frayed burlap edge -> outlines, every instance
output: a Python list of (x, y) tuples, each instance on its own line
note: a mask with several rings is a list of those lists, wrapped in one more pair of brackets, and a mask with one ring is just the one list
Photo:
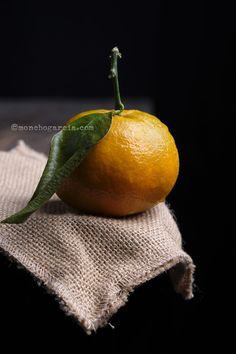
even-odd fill
[(133, 277), (133, 282), (124, 287), (123, 285), (119, 291), (110, 298), (100, 316), (95, 322), (84, 319), (86, 318), (81, 317), (76, 305), (71, 299), (71, 297), (68, 293), (67, 289), (61, 284), (60, 284), (56, 278), (47, 273), (47, 282), (43, 281), (38, 275), (34, 274), (30, 271), (15, 257), (10, 254), (11, 250), (10, 247), (8, 251), (4, 250), (0, 246), (0, 252), (6, 256), (11, 261), (15, 263), (17, 267), (23, 269), (32, 276), (39, 286), (43, 286), (47, 292), (55, 297), (61, 308), (68, 316), (73, 316), (88, 335), (100, 328), (107, 325), (109, 320), (121, 307), (125, 305), (130, 294), (134, 291), (137, 286), (139, 286), (161, 274), (168, 271), (176, 293), (181, 294), (186, 301), (194, 297), (192, 291), (194, 279), (193, 276), (195, 267), (191, 259), (184, 251), (180, 254), (172, 258), (164, 264), (162, 266), (158, 265), (140, 275)]

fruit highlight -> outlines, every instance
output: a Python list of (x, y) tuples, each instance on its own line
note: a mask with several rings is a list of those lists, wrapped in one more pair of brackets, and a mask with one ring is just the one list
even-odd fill
[(25, 208), (0, 222), (5, 223), (22, 223), (34, 212), (47, 202), (55, 192), (61, 200), (81, 212), (99, 215), (117, 217), (134, 214), (144, 211), (158, 203), (164, 201), (174, 186), (178, 175), (179, 167), (179, 157), (175, 142), (167, 127), (156, 116), (134, 109), (126, 110), (121, 100), (118, 78), (117, 60), (122, 56), (116, 46), (111, 53), (111, 60), (110, 77), (113, 83), (115, 99), (115, 110), (99, 109), (80, 113), (66, 122), (64, 128), (53, 137), (47, 163), (34, 193)]

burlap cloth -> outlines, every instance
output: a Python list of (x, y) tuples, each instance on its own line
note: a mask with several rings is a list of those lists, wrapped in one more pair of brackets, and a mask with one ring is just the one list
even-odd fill
[[(32, 215), (24, 224), (0, 224), (0, 248), (15, 259), (36, 277), (42, 281), (50, 291), (57, 295), (57, 299), (64, 303), (64, 309), (75, 316), (87, 333), (107, 324), (109, 319), (127, 300), (129, 293), (138, 285), (168, 270), (175, 290), (187, 299), (192, 298), (192, 287), (194, 266), (190, 257), (181, 249), (181, 236), (176, 224), (167, 206), (163, 202), (147, 212), (134, 216), (123, 218), (107, 218), (80, 214), (68, 207), (55, 196), (41, 210)], [(19, 141), (17, 147), (7, 152), (0, 152), (0, 220), (24, 207), (30, 198), (38, 182), (46, 162), (46, 157), (25, 145), (23, 141)]]

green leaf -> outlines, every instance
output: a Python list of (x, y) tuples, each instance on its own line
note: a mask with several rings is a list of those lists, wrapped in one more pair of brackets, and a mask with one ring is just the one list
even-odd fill
[(25, 208), (0, 222), (2, 223), (22, 223), (34, 212), (47, 202), (56, 191), (63, 181), (81, 162), (85, 157), (91, 148), (99, 142), (107, 133), (110, 127), (112, 119), (112, 112), (102, 113), (90, 114), (79, 119), (64, 126), (62, 130), (53, 136), (50, 149), (48, 160), (42, 175), (35, 191)]

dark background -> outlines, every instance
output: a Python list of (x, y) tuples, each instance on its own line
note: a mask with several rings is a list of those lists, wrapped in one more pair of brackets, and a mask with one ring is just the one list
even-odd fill
[(137, 289), (130, 297), (128, 304), (115, 315), (110, 322), (116, 327), (113, 331), (109, 326), (88, 338), (73, 319), (65, 316), (51, 295), (37, 285), (30, 275), (18, 269), (1, 254), (0, 259), (0, 301), (1, 305), (0, 328), (0, 341), (8, 344), (8, 351), (15, 344), (20, 348), (30, 348), (29, 338), (41, 349), (52, 348), (56, 350), (67, 344), (69, 353), (76, 347), (76, 352), (97, 350), (112, 353), (141, 351), (147, 353), (194, 352), (222, 344), (226, 348), (230, 341), (228, 322), (233, 308), (233, 297), (227, 277), (230, 268), (233, 230), (228, 232), (230, 207), (226, 200), (233, 187), (231, 172), (233, 160), (227, 163), (228, 145), (235, 136), (232, 126), (235, 115), (235, 103), (233, 85), (235, 78), (235, 58), (232, 53), (235, 42), (235, 18), (232, 4), (228, 2), (190, 1), (186, 2), (159, 0), (154, 3), (144, 2), (124, 5), (118, 2), (101, 3), (69, 2), (43, 5), (40, 1), (13, 1), (1, 2), (0, 11), (1, 54), (0, 59), (0, 100), (31, 100), (36, 98), (59, 99), (108, 98), (111, 94), (111, 83), (107, 79), (109, 50), (117, 44), (124, 56), (120, 64), (120, 82), (124, 104), (131, 96), (138, 100), (147, 98), (154, 103), (156, 113), (169, 127), (175, 138), (180, 153), (181, 167), (179, 179), (168, 200), (175, 211), (184, 240), (184, 248), (193, 258), (197, 266), (196, 274), (195, 299), (186, 302), (173, 292), (166, 275), (162, 275)]

